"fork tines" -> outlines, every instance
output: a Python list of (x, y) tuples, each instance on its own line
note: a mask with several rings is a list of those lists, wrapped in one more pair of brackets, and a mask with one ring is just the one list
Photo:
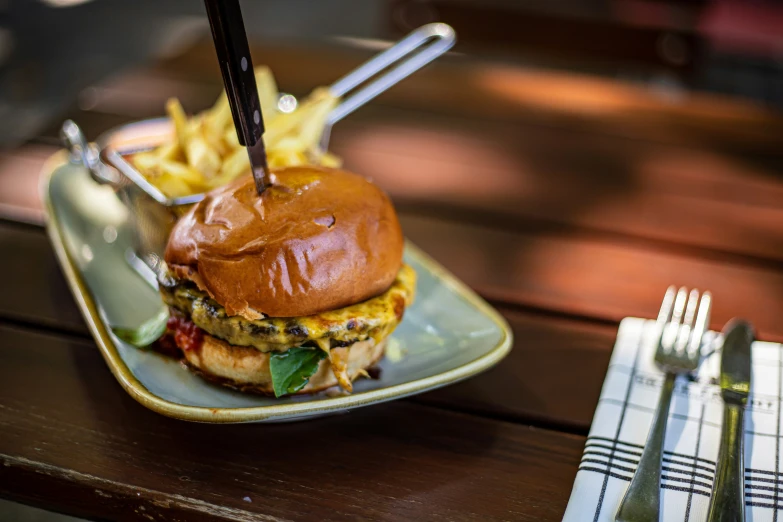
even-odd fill
[(682, 287), (678, 290), (673, 285), (667, 289), (664, 297), (657, 321), (658, 330), (660, 337), (655, 356), (656, 362), (664, 366), (681, 366), (680, 361), (698, 358), (701, 341), (708, 326), (712, 299), (711, 293), (705, 291), (701, 296), (698, 290)]

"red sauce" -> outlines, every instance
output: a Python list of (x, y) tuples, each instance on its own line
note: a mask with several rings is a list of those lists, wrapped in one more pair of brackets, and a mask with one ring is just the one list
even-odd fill
[(178, 359), (182, 358), (182, 351), (176, 346), (173, 335), (168, 331), (166, 334), (156, 341), (153, 346), (154, 350), (163, 355)]
[(203, 331), (192, 322), (184, 317), (171, 315), (167, 323), (167, 330), (174, 333), (173, 335), (175, 344), (183, 351), (198, 349), (202, 346), (204, 336)]

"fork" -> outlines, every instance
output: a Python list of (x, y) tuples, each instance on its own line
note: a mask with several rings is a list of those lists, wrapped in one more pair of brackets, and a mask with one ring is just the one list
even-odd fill
[(672, 285), (666, 291), (656, 324), (658, 334), (656, 351), (654, 360), (665, 373), (665, 379), (648, 437), (638, 466), (616, 515), (616, 522), (655, 522), (659, 521), (661, 471), (663, 447), (670, 407), (676, 376), (696, 370), (699, 362), (702, 338), (708, 326), (712, 300), (711, 294), (705, 291), (701, 297), (696, 289), (689, 291), (683, 286), (677, 291)]

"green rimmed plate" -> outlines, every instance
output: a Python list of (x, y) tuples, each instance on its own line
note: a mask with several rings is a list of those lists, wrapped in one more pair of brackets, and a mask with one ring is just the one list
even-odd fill
[(292, 420), (342, 411), (411, 395), (453, 383), (484, 371), (501, 360), (511, 348), (511, 333), (507, 324), (497, 312), (442, 267), (410, 243), (406, 245), (405, 259), (418, 273), (416, 301), (392, 337), (393, 352), (380, 363), (380, 379), (357, 381), (352, 395), (332, 396), (326, 393), (277, 399), (243, 394), (209, 384), (191, 373), (175, 361), (155, 353), (138, 349), (122, 341), (111, 333), (111, 326), (135, 327), (153, 315), (161, 306), (160, 295), (126, 262), (131, 243), (127, 211), (110, 187), (97, 185), (83, 167), (69, 163), (64, 152), (52, 157), (44, 167), (42, 192), (48, 218), (47, 227), (57, 257), (83, 316), (111, 371), (125, 390), (140, 403), (159, 413), (179, 419), (200, 422), (254, 422)]

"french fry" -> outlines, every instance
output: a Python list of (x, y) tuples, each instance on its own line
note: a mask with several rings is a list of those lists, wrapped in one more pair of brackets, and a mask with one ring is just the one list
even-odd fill
[(155, 177), (159, 176), (161, 172), (159, 167), (161, 159), (157, 151), (151, 151), (149, 152), (141, 152), (131, 156), (131, 163), (151, 181)]
[(284, 114), (280, 114), (265, 127), (264, 139), (267, 150), (273, 149), (277, 144), (277, 142), (285, 136), (293, 133), (297, 127), (305, 112), (298, 110), (292, 113)]
[(315, 98), (312, 105), (309, 109), (308, 117), (301, 122), (301, 126), (298, 135), (304, 150), (309, 149), (317, 146), (323, 132), (328, 115), (337, 105), (337, 98), (331, 95), (325, 88), (315, 90), (311, 96)]
[(342, 159), (334, 154), (328, 152), (324, 152), (317, 150), (311, 153), (309, 157), (310, 163), (320, 165), (325, 167), (334, 168), (338, 168), (342, 166)]
[(306, 148), (303, 145), (302, 140), (297, 136), (283, 136), (275, 145), (272, 149), (273, 149), (274, 153), (288, 153), (300, 151), (304, 150)]
[(224, 139), (230, 151), (231, 150), (241, 147), (238, 136), (237, 132), (233, 125), (226, 131), (225, 130)]
[(327, 89), (323, 88), (317, 90), (303, 102), (297, 110), (291, 113), (279, 115), (268, 127), (264, 135), (267, 148), (275, 148), (284, 137), (295, 135), (300, 141), (303, 150), (316, 145), (320, 139), (328, 114), (336, 106), (338, 99), (329, 94)]
[(211, 189), (216, 188), (231, 182), (239, 176), (246, 173), (250, 173), (250, 166), (248, 160), (245, 170), (231, 171), (222, 172), (217, 176), (208, 181), (207, 185), (207, 189)]
[(182, 150), (177, 142), (171, 142), (173, 143), (168, 143), (161, 146), (157, 149), (155, 151), (160, 159), (172, 161), (180, 161), (184, 159), (182, 152)]
[(224, 138), (225, 131), (212, 123), (207, 117), (202, 124), (201, 132), (204, 138), (221, 158), (225, 157), (231, 150)]
[(225, 130), (228, 126), (232, 125), (232, 116), (230, 107), (226, 93), (223, 92), (209, 112), (205, 121), (206, 126), (208, 127), (217, 134)]
[(293, 166), (304, 165), (309, 163), (303, 152), (291, 150), (293, 151), (278, 151), (268, 157), (268, 162), (269, 166), (274, 168), (276, 167)]
[[(145, 177), (169, 197), (177, 197), (205, 191), (230, 182), (239, 176), (249, 174), (250, 166), (246, 148), (240, 145), (227, 96), (223, 92), (211, 108), (189, 119), (180, 103), (175, 97), (167, 101), (166, 109), (174, 128), (173, 138), (152, 151), (137, 153), (131, 157), (132, 163)], [(328, 116), (339, 101), (325, 88), (317, 88), (291, 113), (279, 112), (277, 106), (279, 94), (274, 77), (268, 67), (257, 67), (255, 73), (260, 103), (266, 130), (264, 135), (268, 164), (273, 167), (313, 164), (336, 167), (342, 163), (339, 157), (319, 149), (318, 145)]]
[(178, 99), (174, 98), (170, 98), (166, 104), (166, 110), (174, 125), (175, 133), (179, 145), (184, 151), (187, 140), (187, 118), (183, 108)]
[(195, 188), (203, 188), (206, 184), (204, 178), (199, 171), (188, 165), (183, 163), (173, 161), (161, 160), (160, 162), (161, 176), (172, 176), (179, 179)]
[(199, 133), (195, 133), (190, 136), (185, 148), (185, 154), (188, 160), (188, 164), (208, 178), (214, 177), (220, 169), (221, 165), (221, 159), (219, 155)]
[(243, 173), (250, 171), (249, 157), (245, 148), (241, 147), (234, 151), (231, 155), (226, 158), (222, 166), (220, 178), (231, 181)]
[(155, 186), (165, 195), (170, 198), (174, 198), (188, 195), (193, 193), (193, 188), (184, 181), (175, 175), (166, 173), (155, 179)]
[(274, 76), (269, 68), (265, 66), (260, 66), (255, 68), (255, 76), (259, 97), (259, 101), (264, 121), (264, 126), (269, 125), (278, 113), (277, 105), (279, 94)]

